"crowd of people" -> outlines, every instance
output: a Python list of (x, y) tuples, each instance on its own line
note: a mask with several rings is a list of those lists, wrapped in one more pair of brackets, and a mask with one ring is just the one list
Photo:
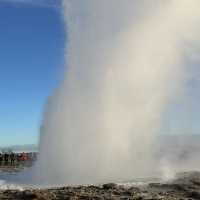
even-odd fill
[(23, 153), (6, 152), (4, 153), (0, 153), (0, 166), (16, 166), (22, 164), (22, 165), (29, 164), (29, 165), (33, 163), (37, 158), (37, 153), (33, 152), (29, 153), (21, 152)]

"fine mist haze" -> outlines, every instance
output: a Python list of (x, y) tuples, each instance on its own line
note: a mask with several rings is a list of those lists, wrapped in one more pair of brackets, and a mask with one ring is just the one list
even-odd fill
[(63, 0), (63, 14), (66, 24), (66, 29), (68, 37), (66, 43), (66, 71), (64, 79), (59, 87), (49, 99), (44, 118), (41, 132), (40, 153), (35, 175), (38, 182), (50, 185), (97, 183), (111, 181), (124, 181), (139, 177), (151, 176), (159, 171), (158, 162), (154, 159), (154, 155), (157, 137), (161, 124), (163, 114), (168, 104), (179, 96), (184, 87), (185, 75), (186, 70), (185, 61), (188, 57), (192, 56), (196, 48), (199, 31), (200, 15), (199, 9), (200, 5), (199, 0), (146, 0)]

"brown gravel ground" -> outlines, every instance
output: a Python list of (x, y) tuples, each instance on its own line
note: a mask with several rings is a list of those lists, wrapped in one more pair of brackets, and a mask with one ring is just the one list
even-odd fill
[(105, 184), (101, 186), (89, 186), (67, 187), (46, 189), (31, 189), (22, 191), (14, 190), (4, 190), (0, 191), (0, 200), (105, 200), (112, 200), (110, 199), (119, 200), (200, 200), (200, 172), (193, 172), (191, 173), (183, 173), (178, 175), (177, 179), (172, 182), (166, 183), (152, 183), (146, 186), (140, 187), (128, 187), (117, 185), (113, 183)]

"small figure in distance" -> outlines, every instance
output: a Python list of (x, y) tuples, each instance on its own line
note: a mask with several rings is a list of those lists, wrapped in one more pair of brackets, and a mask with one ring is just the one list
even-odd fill
[(3, 162), (3, 156), (1, 152), (0, 154), (0, 166), (2, 166)]
[(15, 163), (15, 155), (12, 151), (10, 155), (11, 165), (13, 166)]
[(8, 166), (8, 163), (9, 157), (8, 153), (5, 153), (4, 156), (4, 165), (7, 166)]
[(18, 166), (21, 162), (21, 154), (19, 152), (16, 157), (17, 157), (17, 164)]

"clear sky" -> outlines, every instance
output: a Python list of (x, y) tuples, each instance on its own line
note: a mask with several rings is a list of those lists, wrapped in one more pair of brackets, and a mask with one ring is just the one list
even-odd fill
[(46, 100), (58, 83), (62, 74), (64, 63), (64, 46), (65, 34), (60, 9), (60, 0), (55, 0), (51, 1), (35, 0), (34, 1), (28, 0), (0, 0), (0, 146), (3, 146), (15, 144), (28, 144), (37, 143), (38, 139), (38, 134), (42, 116), (42, 113)]

